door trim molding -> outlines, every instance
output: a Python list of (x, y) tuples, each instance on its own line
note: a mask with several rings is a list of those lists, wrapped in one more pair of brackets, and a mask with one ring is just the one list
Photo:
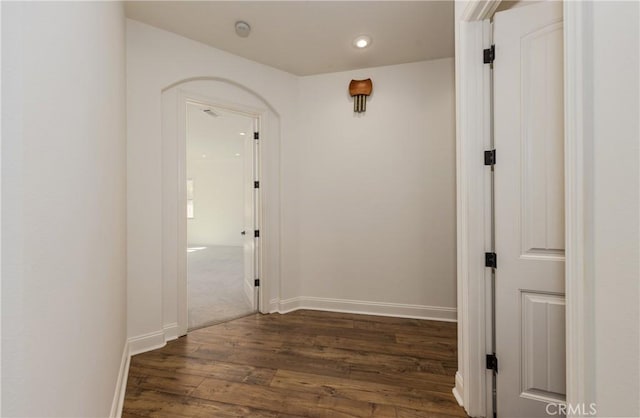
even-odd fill
[(492, 17), (502, 1), (503, 0), (476, 0), (468, 2), (468, 3), (461, 16), (460, 21), (466, 22), (481, 21), (489, 19)]
[(457, 218), (457, 268), (458, 284), (457, 288), (458, 324), (458, 367), (453, 394), (470, 416), (490, 416), (492, 408), (491, 395), (487, 389), (492, 375), (487, 372), (484, 362), (490, 340), (491, 325), (486, 297), (492, 274), (484, 265), (484, 252), (490, 251), (491, 227), (490, 174), (482, 158), (484, 151), (490, 147), (490, 68), (482, 61), (482, 50), (490, 46), (490, 18), (500, 4), (500, 0), (469, 2), (456, 21), (456, 122)]
[(592, 89), (588, 82), (593, 69), (589, 46), (592, 38), (591, 27), (593, 5), (589, 2), (569, 2), (564, 2), (564, 56), (565, 64), (564, 83), (565, 105), (565, 238), (566, 244), (565, 281), (566, 303), (566, 402), (571, 405), (587, 404), (593, 400), (593, 371), (589, 364), (593, 364), (592, 340), (586, 325), (594, 316), (593, 306), (587, 302), (588, 292), (586, 284), (585, 257), (585, 203), (586, 183), (590, 180), (584, 165), (587, 158), (590, 126), (592, 119), (590, 101), (584, 99), (592, 96)]

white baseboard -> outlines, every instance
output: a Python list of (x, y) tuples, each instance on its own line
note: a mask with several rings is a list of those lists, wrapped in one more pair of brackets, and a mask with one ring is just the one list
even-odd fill
[(128, 342), (130, 355), (134, 355), (153, 350), (159, 348), (163, 347), (166, 343), (165, 338), (165, 334), (164, 330), (161, 330), (153, 332), (134, 337), (129, 338)]
[(110, 414), (110, 418), (120, 418), (122, 414), (124, 400), (127, 383), (127, 380), (130, 362), (129, 344), (126, 340), (125, 342), (122, 355), (121, 364), (119, 370), (114, 394)]
[(269, 301), (268, 313), (278, 313), (279, 311), (279, 299), (275, 298), (274, 298)]
[(462, 376), (458, 370), (455, 375), (455, 386), (453, 390), (452, 391), (455, 398), (458, 403), (461, 407), (464, 407), (463, 401), (464, 391), (464, 387), (463, 380)]
[(453, 322), (457, 322), (457, 309), (448, 307), (437, 307), (431, 306), (376, 302), (353, 300), (310, 297), (297, 297), (280, 301), (274, 300), (270, 300), (270, 312), (286, 313), (302, 309), (318, 310), (349, 313), (374, 315), (420, 319)]
[(178, 325), (176, 322), (165, 325), (163, 328), (164, 335), (164, 339), (165, 341), (169, 341), (177, 339), (180, 335)]
[(128, 339), (129, 355), (133, 356), (134, 355), (160, 348), (166, 345), (166, 342), (179, 338), (181, 335), (177, 322), (164, 325), (162, 330), (157, 331), (130, 338)]

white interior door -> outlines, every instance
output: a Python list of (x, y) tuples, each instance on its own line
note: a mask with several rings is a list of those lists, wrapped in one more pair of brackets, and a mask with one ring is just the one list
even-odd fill
[(248, 118), (248, 124), (244, 138), (244, 202), (243, 258), (244, 264), (244, 292), (251, 306), (257, 310), (257, 290), (255, 285), (256, 271), (256, 241), (255, 230), (257, 229), (255, 211), (257, 190), (254, 183), (255, 179), (257, 178), (255, 168), (255, 151), (253, 135), (254, 127), (254, 121)]
[(494, 133), (497, 161), (495, 169), (495, 247), (497, 255), (496, 284), (496, 353), (498, 360), (497, 389), (497, 413), (499, 417), (544, 417), (547, 403), (561, 403), (565, 397), (564, 197), (563, 20), (561, 2), (549, 1), (517, 8), (495, 14), (494, 24), (495, 59), (494, 68)]

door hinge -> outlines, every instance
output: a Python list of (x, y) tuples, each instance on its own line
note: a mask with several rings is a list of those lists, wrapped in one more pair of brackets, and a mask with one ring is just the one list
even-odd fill
[(485, 267), (497, 268), (497, 254), (493, 252), (489, 252), (485, 253)]
[(486, 64), (492, 64), (495, 60), (495, 45), (491, 45), (491, 47), (483, 50), (483, 63)]
[(260, 286), (260, 279), (254, 279), (254, 286), (256, 287)]
[(258, 181), (254, 181), (254, 188), (256, 189), (260, 188), (260, 182)]
[(486, 357), (486, 369), (489, 370), (493, 370), (496, 374), (498, 371), (498, 360), (496, 355), (494, 354), (487, 354)]
[(254, 139), (257, 140), (259, 139), (259, 132), (254, 132)]
[(254, 237), (259, 238), (260, 236), (260, 230), (254, 230)]
[(496, 164), (496, 150), (494, 149), (495, 150), (484, 151), (484, 165), (487, 166), (492, 166)]

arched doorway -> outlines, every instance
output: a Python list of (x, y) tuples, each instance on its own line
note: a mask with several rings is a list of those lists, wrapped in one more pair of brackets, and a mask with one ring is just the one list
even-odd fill
[[(271, 195), (279, 182), (271, 155), (278, 152), (277, 146), (280, 126), (278, 114), (265, 100), (253, 92), (231, 81), (213, 78), (196, 78), (173, 84), (162, 91), (162, 130), (163, 238), (163, 320), (166, 329), (175, 324), (175, 336), (184, 335), (189, 328), (205, 325), (207, 320), (189, 321), (189, 248), (204, 247), (195, 241), (189, 242), (189, 222), (187, 215), (188, 198), (187, 191), (187, 173), (189, 166), (187, 155), (188, 141), (187, 128), (189, 107), (202, 117), (207, 109), (227, 115), (226, 119), (252, 121), (254, 129), (245, 128), (242, 132), (251, 139), (253, 154), (250, 158), (253, 172), (253, 200), (247, 208), (251, 207), (254, 212), (244, 217), (253, 219), (253, 230), (247, 230), (247, 222), (238, 232), (244, 231), (243, 254), (242, 291), (252, 310), (268, 311), (271, 289), (269, 278), (273, 277), (270, 258), (272, 243), (277, 242), (279, 227), (272, 221), (278, 218), (277, 208)], [(224, 317), (210, 319), (212, 323), (237, 316), (231, 308)], [(253, 264), (249, 262), (248, 252), (252, 253)], [(268, 162), (264, 163), (266, 153)], [(195, 189), (193, 197), (198, 193)], [(250, 200), (245, 192), (246, 200)]]

